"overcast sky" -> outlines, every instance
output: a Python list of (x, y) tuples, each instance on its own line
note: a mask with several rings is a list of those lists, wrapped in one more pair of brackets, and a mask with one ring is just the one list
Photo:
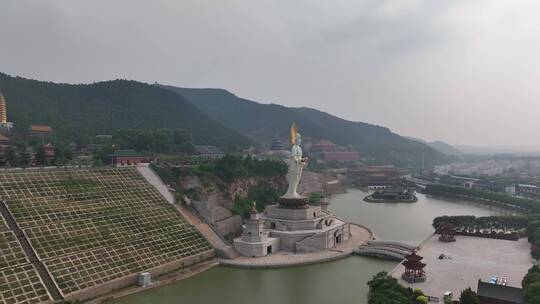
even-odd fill
[(458, 144), (540, 146), (540, 7), (540, 0), (428, 0), (424, 1), (348, 0), (204, 0), (138, 1), (132, 0), (52, 1), (0, 0), (0, 72), (49, 81), (76, 83), (122, 78), (188, 87), (223, 87), (239, 96), (267, 103), (313, 107), (347, 119), (386, 126), (400, 134)]

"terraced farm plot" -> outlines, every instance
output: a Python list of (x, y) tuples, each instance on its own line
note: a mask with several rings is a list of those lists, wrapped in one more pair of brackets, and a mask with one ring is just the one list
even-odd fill
[[(4, 201), (11, 214), (30, 242), (38, 257), (47, 268), (56, 284), (64, 296), (115, 279), (140, 272), (184, 258), (212, 250), (209, 244), (196, 229), (187, 223), (174, 207), (167, 203), (155, 188), (146, 182), (134, 168), (104, 168), (98, 169), (20, 171), (0, 172), (0, 200)], [(0, 240), (0, 253), (5, 242)], [(14, 252), (13, 256), (21, 257)]]
[(0, 233), (0, 269), (2, 269), (19, 265), (28, 263), (29, 262), (22, 248), (15, 235), (12, 231), (5, 231)]
[(46, 290), (33, 266), (30, 263), (18, 266), (0, 270), (0, 303), (12, 304), (19, 303), (36, 303), (49, 302), (51, 299)]
[(2, 225), (0, 228), (0, 303), (20, 304), (25, 303), (36, 303), (47, 302), (51, 300), (35, 269), (26, 256), (14, 232), (8, 229), (2, 216), (0, 216), (0, 222)]

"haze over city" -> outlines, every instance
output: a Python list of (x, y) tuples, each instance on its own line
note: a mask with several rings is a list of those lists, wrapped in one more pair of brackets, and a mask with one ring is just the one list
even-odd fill
[(454, 144), (523, 146), (538, 147), (538, 143), (530, 141), (531, 133), (540, 128), (539, 79), (540, 24), (536, 15), (540, 6), (539, 1), (323, 1), (319, 0), (287, 1), (154, 1), (125, 1), (3, 1), (0, 11), (0, 65), (4, 73), (42, 80), (72, 83), (90, 82), (121, 78), (189, 87), (209, 87), (224, 88), (244, 98), (293, 106), (313, 107), (350, 120), (367, 122), (388, 127), (395, 132), (428, 140), (441, 140)]

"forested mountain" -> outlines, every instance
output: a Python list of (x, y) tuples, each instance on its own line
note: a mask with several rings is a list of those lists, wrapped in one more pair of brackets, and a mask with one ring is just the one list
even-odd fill
[(352, 146), (360, 151), (364, 157), (371, 158), (377, 163), (384, 164), (390, 163), (403, 167), (421, 166), (423, 155), (427, 166), (448, 161), (448, 157), (424, 144), (404, 138), (392, 132), (387, 128), (360, 122), (352, 122), (311, 108), (291, 108), (273, 104), (263, 104), (240, 98), (225, 90), (219, 89), (194, 89), (169, 86), (161, 86), (179, 94), (183, 96), (211, 117), (225, 125), (267, 145), (277, 135), (285, 139), (288, 135), (289, 127), (292, 122), (297, 122), (304, 137), (315, 139), (328, 139), (338, 144)]
[(6, 98), (9, 120), (15, 123), (16, 132), (23, 132), (32, 124), (49, 124), (55, 131), (55, 135), (65, 141), (76, 141), (82, 143), (90, 143), (97, 134), (113, 134), (120, 129), (131, 130), (177, 130), (181, 129), (187, 132), (194, 144), (213, 144), (228, 150), (232, 150), (254, 144), (251, 139), (225, 126), (209, 117), (180, 95), (158, 87), (135, 81), (118, 80), (76, 85), (37, 81), (0, 73), (0, 90)]
[(444, 154), (450, 156), (461, 156), (465, 154), (457, 148), (447, 143), (440, 141), (436, 141), (428, 142), (421, 139), (412, 137), (406, 137), (408, 136), (404, 137), (418, 142), (423, 143)]

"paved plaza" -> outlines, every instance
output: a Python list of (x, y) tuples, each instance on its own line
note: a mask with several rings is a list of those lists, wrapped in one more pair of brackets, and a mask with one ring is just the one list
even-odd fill
[[(442, 298), (445, 291), (453, 291), (454, 298), (459, 297), (462, 290), (469, 287), (476, 291), (478, 279), (486, 282), (494, 275), (498, 277), (508, 276), (508, 286), (521, 287), (522, 279), (534, 262), (530, 256), (530, 245), (525, 238), (515, 241), (489, 239), (476, 237), (456, 236), (456, 242), (450, 243), (443, 243), (438, 240), (439, 235), (434, 235), (423, 244), (418, 254), (424, 258), (421, 262), (427, 264), (425, 268), (427, 279), (424, 283), (409, 284), (400, 278), (405, 269), (401, 264), (393, 270), (392, 275), (397, 278), (402, 285), (421, 289), (428, 295)], [(448, 255), (448, 259), (438, 259), (441, 254)]]

